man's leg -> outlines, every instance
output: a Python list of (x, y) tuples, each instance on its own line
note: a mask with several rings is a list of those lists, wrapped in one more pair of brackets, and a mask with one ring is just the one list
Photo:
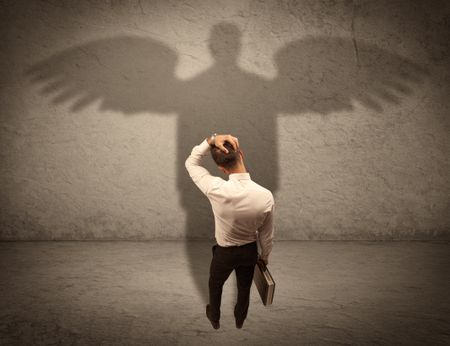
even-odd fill
[(210, 318), (214, 321), (220, 321), (220, 311), (222, 292), (223, 286), (230, 274), (233, 270), (232, 262), (228, 252), (224, 249), (217, 246), (215, 249), (211, 263), (210, 269), (209, 288), (209, 292)]
[(257, 249), (256, 245), (251, 245), (247, 250), (246, 248), (247, 253), (245, 256), (246, 260), (240, 265), (236, 267), (236, 276), (237, 280), (238, 292), (237, 302), (235, 306), (234, 313), (235, 318), (237, 322), (243, 323), (247, 316), (249, 304), (250, 296), (250, 292), (254, 274), (254, 270), (257, 260)]

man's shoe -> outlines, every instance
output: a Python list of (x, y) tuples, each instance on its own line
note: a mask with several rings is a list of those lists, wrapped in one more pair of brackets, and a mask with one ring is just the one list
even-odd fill
[(209, 303), (206, 307), (206, 315), (207, 317), (211, 323), (214, 329), (219, 329), (220, 327), (220, 323), (219, 321), (215, 321), (211, 320), (210, 316), (210, 312), (209, 310), (210, 306)]
[(243, 327), (244, 321), (241, 321), (235, 320), (236, 324), (236, 328), (241, 329)]

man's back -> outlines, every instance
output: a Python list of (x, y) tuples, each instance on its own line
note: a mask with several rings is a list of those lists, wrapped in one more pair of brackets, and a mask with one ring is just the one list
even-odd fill
[(225, 246), (242, 245), (257, 240), (257, 231), (263, 229), (268, 213), (273, 212), (274, 201), (272, 193), (267, 189), (251, 180), (249, 173), (234, 173), (229, 175), (229, 180), (218, 181), (213, 188), (209, 191), (207, 195), (211, 203), (215, 219), (215, 234), (218, 245)]

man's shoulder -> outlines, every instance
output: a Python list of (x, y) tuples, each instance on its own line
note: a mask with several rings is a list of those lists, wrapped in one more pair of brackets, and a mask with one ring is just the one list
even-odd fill
[(267, 188), (253, 181), (252, 181), (256, 190), (264, 196), (266, 197), (266, 199), (272, 203), (274, 203), (274, 198), (272, 192)]
[(220, 191), (223, 186), (227, 183), (227, 181), (220, 177), (216, 176), (211, 176), (214, 178), (211, 180), (211, 184), (210, 191)]

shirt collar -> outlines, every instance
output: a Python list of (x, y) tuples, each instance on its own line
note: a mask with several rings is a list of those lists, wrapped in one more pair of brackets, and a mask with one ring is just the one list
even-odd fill
[(245, 173), (233, 173), (229, 174), (229, 179), (232, 180), (251, 180), (250, 174), (247, 172)]

